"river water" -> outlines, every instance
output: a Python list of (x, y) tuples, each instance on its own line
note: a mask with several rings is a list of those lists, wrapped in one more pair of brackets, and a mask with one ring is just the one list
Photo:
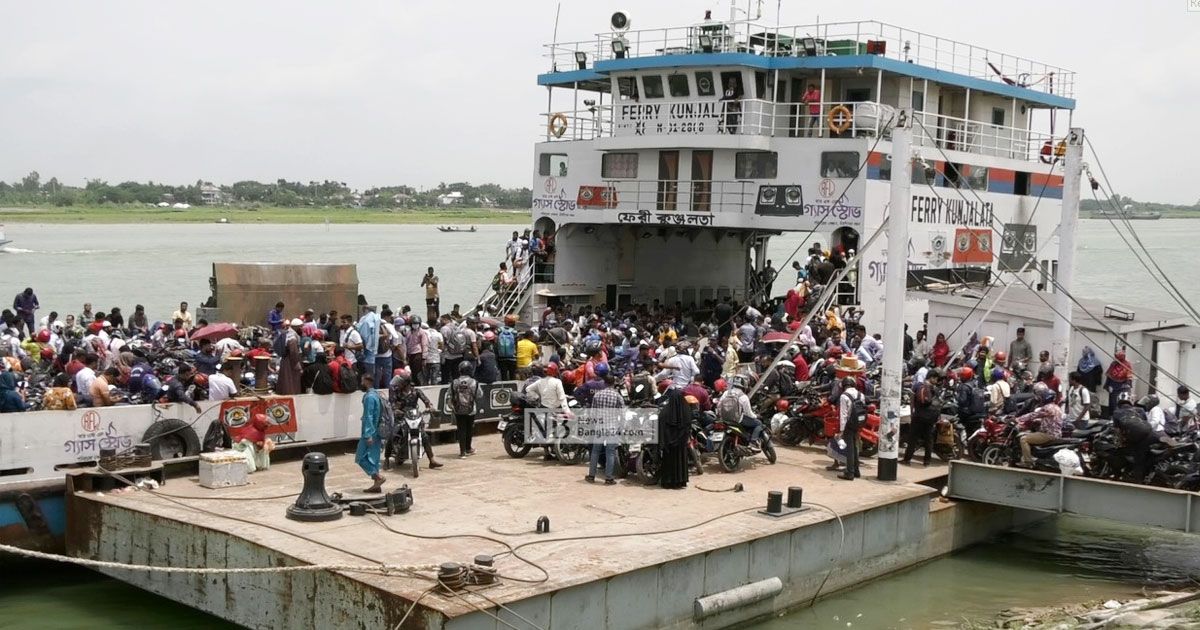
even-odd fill
[[(476, 233), (440, 233), (431, 225), (246, 225), (224, 224), (166, 225), (57, 225), (9, 224), (6, 237), (15, 241), (0, 251), (0, 297), (14, 295), (28, 285), (36, 290), (45, 314), (52, 310), (79, 313), (84, 302), (91, 302), (97, 312), (119, 305), (127, 317), (136, 302), (145, 305), (152, 320), (168, 316), (182, 300), (198, 306), (208, 297), (212, 262), (300, 262), (357, 264), (360, 290), (372, 303), (411, 304), (420, 313), (424, 294), (419, 285), (426, 267), (433, 265), (440, 278), (443, 310), (458, 302), (466, 307), (476, 301), (494, 275), (512, 226), (479, 226)], [(1180, 310), (1146, 274), (1106, 220), (1084, 220), (1079, 225), (1076, 291), (1079, 295)], [(1200, 237), (1200, 220), (1134, 221), (1143, 240), (1190, 301), (1200, 300), (1200, 284), (1182, 282), (1182, 270), (1195, 260), (1191, 245)], [(804, 235), (792, 234), (773, 238), (767, 252), (778, 268), (803, 241)]]
[[(419, 282), (426, 266), (434, 265), (440, 275), (444, 307), (473, 304), (493, 274), (511, 226), (480, 226), (477, 233), (442, 234), (430, 226), (364, 225), (16, 225), (7, 227), (12, 244), (0, 252), (0, 296), (13, 295), (27, 285), (35, 288), (46, 311), (75, 312), (88, 300), (99, 310), (117, 305), (130, 314), (134, 303), (143, 303), (152, 318), (168, 315), (181, 299), (199, 305), (207, 295), (212, 261), (322, 262), (357, 263), (361, 291), (374, 303), (421, 304)], [(961, 626), (965, 620), (988, 619), (1005, 608), (1051, 605), (1132, 596), (1144, 586), (1182, 586), (1200, 572), (1200, 538), (1071, 518), (1061, 518), (825, 599), (813, 607), (755, 627), (765, 630), (804, 628), (920, 628)], [(85, 625), (96, 630), (145, 627), (210, 628), (228, 626), (218, 619), (84, 570), (39, 563), (19, 563), (0, 573), (0, 628), (77, 628)], [(1106, 221), (1083, 221), (1080, 226), (1076, 292), (1083, 296), (1179, 310), (1145, 273)], [(1145, 243), (1190, 300), (1200, 300), (1200, 284), (1184, 282), (1183, 273), (1196, 260), (1189, 244), (1200, 238), (1200, 220), (1164, 220), (1135, 223)], [(804, 239), (800, 235), (773, 238), (769, 255), (779, 265)]]

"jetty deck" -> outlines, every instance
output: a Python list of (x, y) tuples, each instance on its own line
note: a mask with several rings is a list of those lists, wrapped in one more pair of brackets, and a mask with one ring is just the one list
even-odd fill
[[(501, 580), (476, 594), (450, 596), (430, 591), (433, 582), (409, 577), (337, 572), (220, 576), (105, 571), (115, 577), (250, 627), (396, 625), (415, 601), (420, 600), (405, 627), (436, 628), (500, 627), (521, 615), (539, 627), (682, 627), (692, 622), (694, 599), (776, 576), (785, 583), (784, 594), (713, 622), (717, 627), (791, 606), (813, 591), (834, 561), (842, 570), (825, 586), (825, 592), (953, 550), (968, 541), (958, 530), (934, 542), (936, 491), (919, 483), (945, 475), (945, 465), (900, 467), (898, 483), (875, 482), (873, 460), (864, 461), (864, 479), (846, 483), (824, 469), (829, 460), (817, 449), (780, 448), (776, 466), (757, 458), (737, 474), (722, 473), (713, 462), (682, 491), (643, 486), (630, 479), (613, 486), (585, 483), (586, 468), (544, 461), (537, 450), (521, 461), (506, 456), (497, 435), (476, 439), (478, 454), (465, 460), (450, 456), (456, 445), (438, 447), (446, 467), (411, 478), (407, 471), (388, 470), (386, 489), (408, 483), (415, 498), (411, 512), (389, 517), (350, 517), (327, 523), (304, 523), (285, 519), (285, 510), (301, 487), (300, 462), (285, 462), (253, 475), (249, 486), (216, 490), (201, 489), (196, 478), (174, 479), (156, 493), (79, 494), (69, 497), (67, 546), (74, 555), (128, 563), (182, 566), (282, 566), (299, 564), (420, 565), (470, 561), (478, 554), (493, 554)], [(838, 556), (840, 528), (833, 515), (819, 508), (779, 519), (759, 514), (769, 490), (785, 491), (790, 486), (803, 486), (805, 499), (829, 506), (844, 519), (845, 545)], [(327, 491), (357, 494), (368, 482), (349, 454), (330, 457)], [(484, 536), (513, 545), (536, 542), (517, 551), (549, 575), (513, 557), (497, 542), (472, 536)], [(988, 507), (993, 531), (1012, 525), (1007, 509)], [(539, 515), (550, 518), (550, 534), (533, 533)], [(726, 492), (736, 481), (743, 484), (744, 492)], [(405, 534), (454, 537), (422, 540)], [(745, 510), (698, 526), (718, 515)]]

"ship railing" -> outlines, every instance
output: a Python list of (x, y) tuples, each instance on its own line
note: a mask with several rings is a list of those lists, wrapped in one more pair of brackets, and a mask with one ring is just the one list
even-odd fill
[(877, 21), (854, 21), (785, 26), (775, 26), (749, 21), (722, 22), (710, 21), (687, 26), (601, 33), (591, 40), (546, 45), (552, 72), (578, 69), (581, 59), (585, 68), (592, 68), (596, 62), (616, 58), (613, 41), (621, 41), (617, 48), (627, 57), (640, 57), (711, 52), (739, 52), (771, 56), (810, 56), (875, 54), (936, 69), (1069, 97), (1073, 97), (1075, 72), (1030, 59)]
[[(759, 186), (758, 182), (742, 180), (680, 180), (668, 179), (646, 180), (610, 180), (603, 181), (609, 193), (609, 207), (628, 212), (675, 211), (700, 214), (753, 212)], [(763, 172), (762, 177), (766, 178), (768, 174)]]
[(498, 315), (517, 313), (524, 306), (534, 279), (534, 262), (527, 257), (516, 274), (515, 281), (511, 286), (501, 286), (497, 289), (490, 286), (484, 293), (476, 305), (476, 312), (487, 312)]
[(1054, 141), (1050, 134), (1010, 126), (998, 125), (946, 115), (924, 112), (913, 112), (918, 125), (914, 131), (913, 142), (915, 146), (937, 146), (948, 151), (957, 151), (980, 155), (1024, 161), (1037, 161), (1041, 155), (1042, 147)]
[[(547, 141), (589, 140), (613, 135), (613, 105), (602, 105), (589, 107), (581, 110), (545, 113), (540, 116), (541, 120), (539, 130)], [(564, 132), (560, 135), (556, 134), (556, 127), (560, 123)]]

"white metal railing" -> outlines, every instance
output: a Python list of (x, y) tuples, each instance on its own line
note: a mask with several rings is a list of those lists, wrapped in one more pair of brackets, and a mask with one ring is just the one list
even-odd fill
[(547, 45), (552, 72), (578, 69), (577, 53), (584, 53), (584, 67), (593, 67), (596, 61), (615, 58), (612, 41), (624, 41), (625, 57), (636, 57), (707, 52), (745, 52), (770, 56), (790, 56), (867, 54), (868, 42), (878, 42), (875, 54), (928, 67), (1069, 97), (1073, 96), (1075, 72), (1029, 59), (877, 21), (854, 21), (777, 27), (748, 21), (725, 22), (714, 21), (687, 26), (598, 34), (591, 40)]
[(495, 315), (504, 315), (512, 313), (518, 313), (527, 300), (533, 280), (533, 270), (534, 264), (531, 258), (527, 257), (524, 264), (519, 271), (514, 283), (510, 286), (500, 286), (499, 291), (489, 286), (476, 306), (476, 312), (488, 312)]
[(614, 192), (615, 201), (610, 207), (629, 212), (675, 211), (702, 213), (754, 212), (759, 184), (752, 181), (670, 180), (605, 180), (604, 184)]
[[(566, 140), (589, 140), (613, 135), (613, 109), (611, 105), (589, 107), (582, 110), (546, 113), (541, 115), (541, 124), (540, 131), (547, 141)], [(565, 130), (561, 136), (555, 135), (554, 130), (555, 117), (560, 115), (564, 118)]]
[(1038, 161), (1043, 144), (1052, 141), (1052, 135), (1013, 127), (996, 125), (956, 117), (923, 112), (913, 112), (918, 125), (914, 133), (913, 142), (915, 146), (938, 146), (946, 150), (1026, 161)]

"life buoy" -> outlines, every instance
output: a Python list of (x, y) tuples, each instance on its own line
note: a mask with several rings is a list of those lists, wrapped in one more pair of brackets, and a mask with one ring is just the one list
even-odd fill
[(563, 113), (555, 113), (550, 118), (548, 124), (549, 132), (556, 138), (561, 138), (567, 130), (568, 123), (567, 118)]
[(853, 116), (851, 110), (843, 105), (837, 105), (832, 108), (828, 115), (828, 125), (831, 131), (839, 134), (850, 128)]

